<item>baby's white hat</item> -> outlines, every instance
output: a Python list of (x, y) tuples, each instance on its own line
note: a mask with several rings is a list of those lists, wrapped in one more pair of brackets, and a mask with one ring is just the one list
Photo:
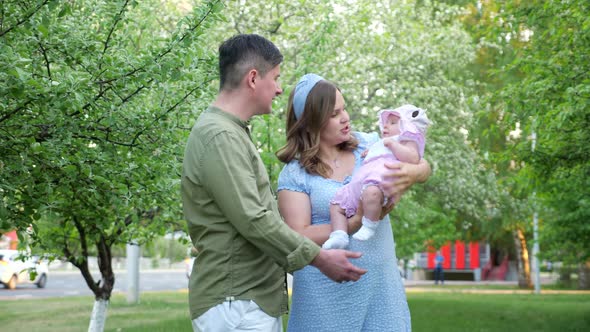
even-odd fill
[(422, 109), (410, 104), (406, 104), (392, 110), (388, 109), (381, 110), (379, 113), (379, 126), (381, 131), (383, 131), (383, 126), (390, 115), (394, 115), (400, 117), (400, 132), (412, 132), (424, 135), (426, 134), (426, 130), (430, 122), (426, 115), (426, 110)]

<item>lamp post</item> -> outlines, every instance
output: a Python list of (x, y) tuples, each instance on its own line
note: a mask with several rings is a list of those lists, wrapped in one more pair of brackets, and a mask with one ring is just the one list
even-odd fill
[(127, 258), (126, 262), (127, 274), (127, 302), (130, 304), (135, 304), (139, 303), (139, 244), (133, 241), (126, 244), (126, 248)]
[[(538, 229), (538, 217), (536, 199), (536, 190), (533, 193), (533, 207), (534, 211), (533, 216), (533, 234), (534, 238), (533, 247), (533, 260), (534, 284), (535, 294), (540, 294), (540, 274), (538, 254), (539, 254)], [(533, 128), (532, 136), (531, 134), (532, 142), (532, 152), (534, 153), (536, 145), (536, 133)]]

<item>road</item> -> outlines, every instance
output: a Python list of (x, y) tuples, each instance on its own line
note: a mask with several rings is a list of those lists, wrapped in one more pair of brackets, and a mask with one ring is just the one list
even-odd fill
[[(4, 289), (0, 285), (0, 300), (36, 299), (75, 296), (93, 296), (82, 277), (79, 271), (51, 271), (46, 288), (40, 289), (31, 284), (19, 284), (15, 290)], [(154, 291), (187, 291), (188, 281), (184, 269), (145, 270), (140, 272), (140, 279), (139, 286), (141, 292)], [(456, 292), (461, 291), (454, 287), (448, 288), (444, 286), (432, 287), (432, 281), (405, 281), (404, 284), (407, 292)], [(115, 271), (115, 287), (113, 293), (126, 293), (127, 289), (126, 270)], [(444, 284), (450, 286), (481, 284), (512, 285), (516, 282), (481, 282), (477, 283), (466, 281), (448, 281)], [(532, 290), (494, 290), (490, 289), (478, 290), (468, 290), (463, 292), (494, 293), (508, 293), (512, 294), (520, 292), (532, 294)], [(543, 293), (563, 292), (590, 294), (588, 291), (554, 291), (542, 290)], [(292, 279), (289, 274), (288, 279), (289, 288), (291, 287)], [(97, 278), (98, 272), (92, 273)]]
[[(79, 271), (50, 271), (50, 273), (46, 287), (42, 289), (37, 288), (35, 284), (19, 284), (15, 290), (10, 290), (0, 287), (0, 300), (30, 299), (56, 297), (79, 296), (89, 296), (93, 295), (88, 287)], [(176, 269), (172, 270), (152, 270), (140, 271), (140, 279), (139, 284), (140, 292), (151, 291), (174, 291), (186, 290), (188, 286), (188, 280), (183, 269)], [(125, 270), (120, 271), (115, 271), (115, 286), (112, 294), (121, 293), (127, 292), (127, 275)], [(93, 276), (98, 277), (98, 272), (94, 272)]]

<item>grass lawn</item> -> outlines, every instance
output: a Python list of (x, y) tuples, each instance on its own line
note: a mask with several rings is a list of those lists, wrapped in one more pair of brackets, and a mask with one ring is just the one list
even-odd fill
[(409, 293), (408, 298), (412, 319), (413, 331), (435, 331), (440, 332), (449, 331), (471, 331), (475, 332), (510, 331), (555, 331), (559, 332), (574, 331), (590, 331), (590, 295), (574, 294), (570, 295), (556, 294), (545, 295), (523, 294), (476, 294), (454, 293)]
[[(590, 295), (570, 294), (551, 294), (547, 295), (521, 294), (468, 294), (455, 292), (449, 293), (407, 293), (412, 317), (413, 331), (479, 331), (483, 332), (502, 331), (556, 331), (560, 332), (575, 331), (590, 331)], [(4, 300), (0, 302), (0, 331), (86, 331), (93, 304), (93, 297), (69, 297), (37, 300)], [(179, 292), (141, 293), (139, 305), (127, 305), (125, 295), (114, 295), (109, 306), (105, 331), (192, 331), (188, 315), (187, 294)]]

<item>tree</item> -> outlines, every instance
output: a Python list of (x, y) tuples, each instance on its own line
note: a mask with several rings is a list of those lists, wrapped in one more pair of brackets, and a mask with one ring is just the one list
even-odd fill
[[(63, 257), (79, 269), (96, 299), (89, 330), (102, 330), (115, 278), (111, 264), (111, 247), (132, 240), (143, 242), (168, 229), (179, 228), (180, 207), (178, 190), (181, 144), (187, 125), (193, 122), (195, 108), (200, 109), (214, 91), (212, 84), (216, 71), (215, 49), (203, 34), (220, 18), (221, 1), (207, 1), (180, 16), (175, 6), (159, 1), (40, 1), (3, 1), (0, 5), (0, 152), (2, 159), (0, 166), (0, 229), (17, 228), (21, 234), (32, 225), (28, 245)], [(92, 247), (96, 249), (101, 278), (95, 281), (89, 270), (88, 255)]]
[(501, 95), (507, 102), (507, 107), (514, 115), (505, 120), (510, 123), (519, 123), (527, 137), (533, 133), (537, 134), (537, 146), (533, 153), (529, 148), (530, 141), (523, 139), (517, 142), (516, 148), (518, 159), (530, 166), (529, 177), (537, 193), (541, 209), (547, 210), (542, 216), (543, 225), (542, 239), (546, 258), (579, 266), (580, 288), (589, 288), (590, 230), (588, 223), (590, 216), (590, 194), (587, 188), (590, 184), (590, 149), (587, 143), (590, 138), (590, 133), (587, 128), (590, 124), (590, 52), (590, 5), (585, 1), (553, 2), (530, 1), (526, 3), (509, 2), (504, 16), (512, 19), (520, 35), (530, 36), (530, 40), (514, 64), (514, 68), (523, 73), (523, 80), (504, 88)]
[[(355, 130), (372, 131), (377, 129), (376, 110), (411, 103), (427, 109), (434, 124), (429, 132), (426, 157), (433, 164), (434, 174), (425, 186), (417, 186), (406, 195), (394, 212), (394, 226), (398, 254), (403, 257), (424, 249), (425, 240), (435, 239), (438, 245), (454, 238), (481, 239), (481, 222), (491, 217), (497, 196), (496, 182), (493, 174), (484, 168), (483, 160), (466, 141), (465, 133), (470, 127), (473, 114), (478, 106), (474, 103), (475, 85), (470, 72), (466, 68), (475, 57), (475, 48), (470, 42), (470, 38), (457, 19), (460, 12), (459, 7), (431, 2), (352, 1), (346, 5), (309, 0), (293, 3), (280, 1), (229, 3), (227, 10), (228, 24), (235, 29), (223, 33), (248, 32), (263, 33), (274, 41), (285, 55), (281, 70), (284, 94), (288, 95), (299, 77), (308, 72), (315, 72), (335, 82), (342, 88)], [(282, 166), (272, 155), (284, 142), (284, 129), (287, 97), (276, 103), (273, 115), (252, 121), (254, 141), (258, 144), (274, 182)], [(279, 135), (267, 135), (269, 131)]]
[(469, 66), (478, 81), (477, 88), (481, 98), (479, 111), (475, 113), (475, 121), (469, 133), (469, 139), (474, 148), (484, 157), (485, 168), (494, 172), (500, 197), (491, 208), (496, 211), (495, 216), (486, 222), (483, 229), (487, 239), (493, 246), (501, 248), (514, 248), (517, 263), (519, 286), (523, 288), (531, 288), (530, 266), (528, 244), (528, 239), (533, 235), (530, 221), (531, 205), (529, 201), (532, 191), (528, 183), (522, 164), (515, 162), (516, 158), (512, 147), (518, 135), (518, 127), (503, 120), (507, 115), (504, 100), (498, 97), (496, 92), (512, 82), (518, 82), (522, 76), (518, 71), (509, 66), (525, 43), (521, 38), (513, 38), (516, 34), (511, 21), (500, 16), (504, 9), (502, 2), (487, 0), (485, 1), (471, 1), (465, 5), (465, 11), (461, 18), (467, 31), (472, 35), (473, 43), (477, 49), (477, 55), (474, 62)]
[[(550, 3), (538, 1), (501, 1), (486, 0), (470, 7), (470, 14), (465, 17), (466, 25), (479, 46), (479, 59), (474, 68), (479, 74), (489, 107), (479, 117), (479, 130), (473, 135), (480, 149), (488, 152), (498, 175), (499, 184), (511, 197), (503, 208), (504, 227), (513, 231), (522, 270), (529, 270), (527, 240), (532, 237), (531, 216), (534, 205), (541, 216), (541, 241), (543, 258), (579, 264), (582, 269), (588, 258), (587, 242), (588, 234), (584, 225), (587, 215), (585, 203), (588, 197), (583, 188), (588, 184), (579, 180), (587, 178), (587, 158), (581, 157), (586, 151), (583, 131), (588, 103), (587, 56), (588, 41), (587, 20), (588, 5), (581, 1)], [(521, 286), (531, 286), (530, 275), (521, 275)], [(535, 152), (531, 152), (533, 132), (538, 136)]]

